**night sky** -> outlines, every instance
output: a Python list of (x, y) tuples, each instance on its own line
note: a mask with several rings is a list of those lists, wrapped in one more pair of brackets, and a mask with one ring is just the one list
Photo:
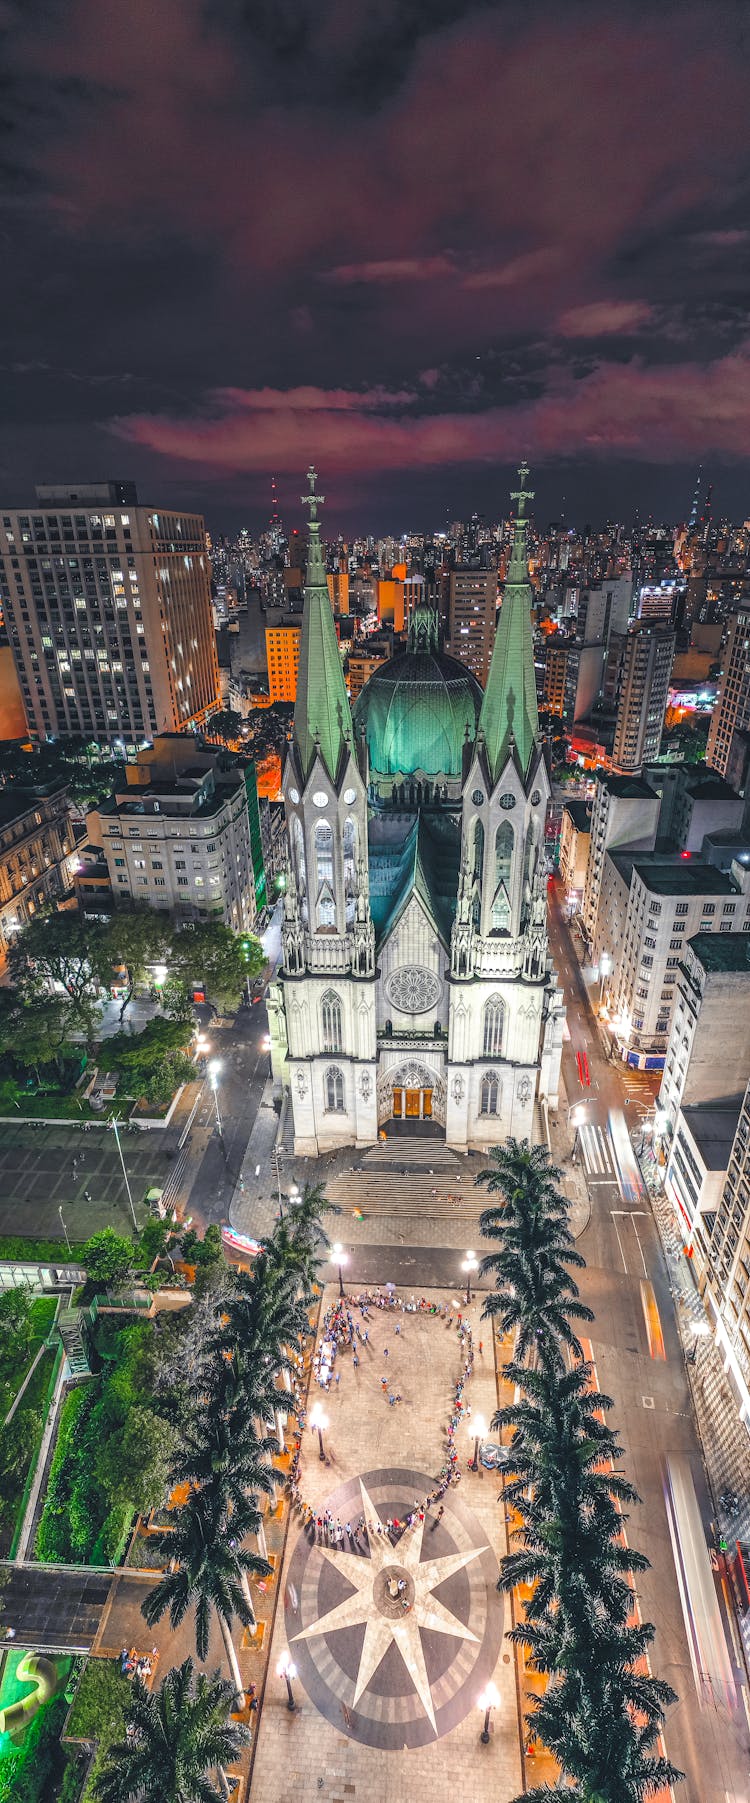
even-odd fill
[(537, 517), (599, 522), (609, 517), (686, 517), (699, 461), (713, 481), (715, 511), (750, 515), (750, 82), (750, 14), (742, 3), (585, 5), (569, 0), (466, 6), (456, 0), (187, 0), (0, 0), (3, 27), (0, 495), (9, 505), (31, 499), (34, 481), (135, 477), (145, 500), (200, 506), (214, 529), (263, 524), (275, 472), (285, 522), (299, 524), (301, 475), (313, 458), (328, 497), (326, 531), (436, 529), (474, 509), (498, 518), (521, 452), (533, 463)]

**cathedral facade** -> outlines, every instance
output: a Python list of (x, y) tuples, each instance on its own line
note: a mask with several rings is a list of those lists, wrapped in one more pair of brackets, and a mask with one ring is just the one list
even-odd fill
[(289, 1093), (297, 1155), (317, 1155), (346, 1145), (371, 1146), (383, 1131), (407, 1131), (426, 1120), (456, 1149), (486, 1149), (510, 1135), (531, 1137), (535, 1096), (557, 1102), (564, 1009), (546, 944), (547, 872), (543, 830), (551, 791), (539, 741), (526, 546), (526, 469), (522, 465), (513, 547), (486, 690), (482, 691), (469, 671), (442, 652), (437, 615), (418, 606), (410, 620), (407, 650), (376, 671), (350, 711), (325, 575), (314, 470), (309, 473), (310, 539), (293, 736), (282, 776), (289, 844), (280, 972), (268, 995), (274, 1074)]

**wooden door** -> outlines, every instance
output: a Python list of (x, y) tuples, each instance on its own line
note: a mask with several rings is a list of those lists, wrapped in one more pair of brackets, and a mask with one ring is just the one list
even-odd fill
[(426, 1089), (422, 1091), (423, 1103), (423, 1117), (427, 1119), (432, 1117), (432, 1089)]
[(405, 1102), (406, 1100), (405, 1112), (407, 1117), (419, 1117), (420, 1113), (420, 1090), (416, 1089), (407, 1089), (405, 1093)]
[(403, 1105), (404, 1091), (400, 1088), (394, 1088), (393, 1095), (393, 1117), (397, 1119), (402, 1118), (404, 1110)]

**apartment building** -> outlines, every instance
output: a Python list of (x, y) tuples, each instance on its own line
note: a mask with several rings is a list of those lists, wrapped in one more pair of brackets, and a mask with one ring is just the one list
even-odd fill
[(89, 842), (102, 847), (114, 898), (130, 897), (188, 920), (215, 915), (235, 931), (251, 930), (266, 899), (262, 852), (262, 833), (253, 765), (236, 762), (226, 769), (222, 757), (196, 748), (191, 742), (165, 735), (134, 764), (125, 767), (125, 785), (109, 801), (90, 814), (87, 821)]
[(732, 1385), (742, 1421), (750, 1429), (750, 1087), (749, 1083), (744, 1096), (730, 1154), (720, 1200), (713, 1217), (707, 1215), (704, 1225), (707, 1242), (704, 1299), (716, 1340)]
[(660, 747), (675, 648), (675, 636), (672, 631), (646, 621), (632, 623), (621, 642), (617, 683), (617, 708), (612, 755), (612, 768), (619, 773), (639, 772), (645, 763), (656, 758)]
[(75, 734), (104, 743), (140, 746), (159, 733), (201, 725), (219, 702), (220, 692), (203, 517), (139, 505), (135, 485), (111, 481), (100, 484), (37, 488), (34, 507), (4, 511), (0, 533), (0, 597), (30, 730), (41, 738)]
[(593, 943), (593, 962), (610, 970), (606, 993), (616, 1040), (624, 1058), (642, 1068), (663, 1068), (674, 1015), (679, 968), (684, 960), (687, 941), (697, 934), (742, 933), (750, 919), (750, 868), (734, 863), (730, 874), (684, 853), (609, 851), (604, 855), (599, 906)]
[(640, 777), (622, 777), (606, 775), (599, 778), (595, 790), (591, 815), (590, 841), (582, 910), (584, 929), (589, 942), (593, 943), (598, 917), (604, 859), (609, 848), (638, 847), (651, 850), (654, 845), (658, 826), (660, 802), (659, 797), (650, 785)]
[(294, 703), (296, 699), (301, 629), (301, 620), (280, 623), (267, 627), (265, 631), (269, 694), (272, 703), (279, 702)]
[(750, 610), (744, 609), (731, 617), (717, 704), (712, 715), (707, 744), (706, 760), (722, 777), (728, 774), (732, 758), (734, 734), (746, 731), (750, 725)]
[(558, 865), (561, 878), (565, 888), (567, 906), (571, 914), (580, 910), (582, 903), (588, 863), (591, 829), (591, 810), (584, 800), (570, 800), (565, 802), (562, 811)]
[(470, 669), (483, 687), (486, 683), (494, 640), (498, 598), (498, 577), (496, 567), (484, 568), (473, 565), (460, 565), (449, 571), (447, 582), (447, 652)]
[(17, 935), (41, 908), (57, 901), (72, 888), (76, 856), (67, 787), (8, 788), (0, 792), (0, 970), (4, 967), (8, 950)]

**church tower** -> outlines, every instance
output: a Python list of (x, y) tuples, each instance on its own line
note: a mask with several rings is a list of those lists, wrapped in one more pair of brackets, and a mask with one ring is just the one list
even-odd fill
[(533, 495), (526, 487), (527, 465), (521, 464), (519, 489), (511, 497), (517, 504), (512, 551), (488, 679), (473, 748), (467, 745), (462, 801), (460, 882), (451, 946), (451, 1002), (446, 1137), (452, 1145), (485, 1146), (508, 1136), (530, 1135), (538, 1072), (540, 1095), (556, 1101), (562, 1040), (562, 1000), (547, 953), (544, 827), (551, 790), (539, 740), (526, 542), (526, 508)]
[(311, 466), (303, 503), (309, 510), (309, 542), (293, 735), (283, 774), (289, 860), (283, 919), (281, 981), (269, 998), (275, 1068), (290, 1090), (296, 1153), (314, 1156), (339, 1144), (371, 1144), (377, 1137), (376, 1086), (375, 939), (369, 899), (366, 753), (358, 760), (321, 546), (319, 510), (324, 499), (316, 490), (317, 474)]

